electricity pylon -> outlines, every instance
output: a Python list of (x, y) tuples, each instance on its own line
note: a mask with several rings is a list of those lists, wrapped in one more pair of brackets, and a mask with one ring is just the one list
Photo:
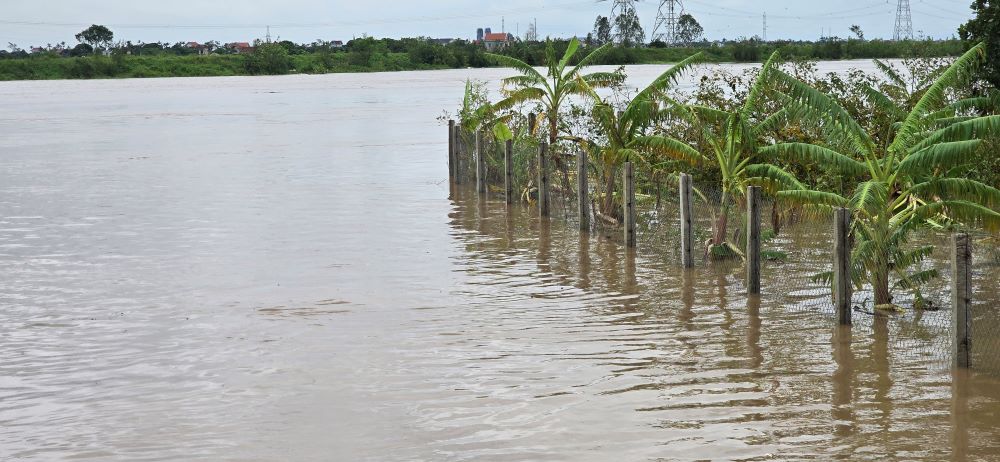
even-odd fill
[(680, 0), (661, 0), (659, 7), (655, 24), (651, 36), (652, 41), (660, 40), (668, 44), (675, 44), (679, 42), (678, 25), (679, 13), (683, 15), (683, 6)]
[(895, 23), (894, 40), (896, 41), (913, 39), (913, 33), (912, 18), (909, 0), (898, 0), (896, 19)]

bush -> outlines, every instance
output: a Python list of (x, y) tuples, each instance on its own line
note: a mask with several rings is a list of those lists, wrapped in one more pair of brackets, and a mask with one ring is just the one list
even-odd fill
[(276, 43), (270, 43), (258, 45), (252, 53), (245, 55), (244, 67), (247, 73), (253, 75), (274, 75), (287, 74), (291, 69), (292, 63), (286, 48)]

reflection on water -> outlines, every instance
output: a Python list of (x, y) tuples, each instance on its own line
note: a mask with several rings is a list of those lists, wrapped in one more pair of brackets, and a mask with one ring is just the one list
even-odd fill
[[(830, 260), (824, 234), (801, 226), (775, 241), (791, 255), (789, 263), (765, 265), (762, 298), (746, 298), (740, 265), (705, 265), (679, 270), (674, 211), (644, 212), (644, 222), (660, 222), (640, 230), (638, 250), (623, 250), (620, 233), (580, 234), (573, 222), (539, 220), (535, 208), (482, 199), (468, 188), (448, 189), (444, 129), (433, 121), (443, 107), (455, 107), (468, 74), (496, 79), (506, 71), (494, 70), (241, 79), (242, 78), (0, 83), (0, 459), (23, 460), (565, 460), (996, 460), (1000, 388), (994, 378), (948, 372), (946, 315), (859, 316), (854, 330), (834, 329), (829, 300), (808, 278)], [(652, 78), (662, 67), (635, 68), (638, 80)], [(988, 294), (996, 279), (978, 279), (977, 291)], [(708, 214), (700, 213), (698, 228), (708, 229)]]
[[(525, 330), (544, 332), (501, 359), (510, 366), (528, 364), (537, 354), (546, 359), (534, 366), (547, 371), (533, 387), (546, 388), (522, 412), (543, 419), (551, 428), (575, 437), (601, 429), (609, 433), (583, 454), (560, 445), (565, 438), (526, 437), (504, 454), (522, 456), (527, 448), (550, 447), (543, 458), (600, 460), (612, 454), (626, 454), (628, 459), (889, 459), (923, 460), (991, 458), (996, 448), (990, 440), (1000, 434), (990, 413), (999, 409), (1000, 393), (983, 386), (977, 396), (979, 409), (956, 408), (959, 398), (952, 387), (996, 383), (990, 378), (966, 375), (952, 376), (945, 362), (934, 356), (919, 356), (898, 347), (911, 341), (892, 337), (910, 335), (921, 320), (893, 319), (884, 314), (861, 319), (854, 329), (835, 327), (832, 313), (807, 307), (827, 304), (820, 291), (813, 292), (814, 302), (790, 305), (801, 297), (771, 289), (761, 297), (745, 297), (740, 265), (705, 265), (689, 270), (680, 269), (669, 241), (646, 240), (637, 250), (623, 248), (614, 235), (579, 233), (572, 222), (540, 220), (526, 207), (467, 197), (456, 199), (452, 225), (458, 230), (468, 229), (474, 216), (477, 234), (455, 233), (469, 252), (462, 257), (469, 271), (492, 288), (476, 293), (476, 297), (508, 306), (526, 298), (536, 300), (516, 313)], [(824, 254), (817, 236), (795, 236), (805, 230), (791, 229), (787, 246), (803, 246), (802, 255)], [(771, 263), (764, 276), (765, 287), (789, 287), (789, 265)], [(553, 413), (541, 397), (561, 396), (558, 407), (572, 406), (572, 417), (597, 427), (581, 428), (561, 412)], [(971, 441), (952, 438), (953, 445), (942, 444), (941, 429), (951, 427), (953, 436), (980, 432), (991, 437)], [(535, 273), (518, 272), (517, 260), (531, 258)], [(578, 375), (582, 382), (560, 391), (557, 384)], [(818, 262), (804, 274), (815, 273), (823, 263)]]

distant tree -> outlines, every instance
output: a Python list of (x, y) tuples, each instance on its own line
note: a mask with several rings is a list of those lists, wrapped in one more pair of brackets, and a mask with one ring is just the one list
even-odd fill
[(638, 17), (634, 9), (627, 9), (621, 14), (614, 19), (615, 28), (622, 46), (633, 46), (643, 44), (645, 39), (645, 34), (641, 25)]
[(284, 40), (276, 42), (285, 49), (291, 55), (295, 55), (304, 54), (306, 51), (304, 47), (288, 40)]
[(80, 43), (75, 46), (69, 53), (71, 57), (77, 57), (90, 55), (94, 53), (94, 48), (88, 44), (84, 43)]
[(252, 53), (245, 55), (244, 65), (247, 73), (253, 75), (264, 74), (275, 75), (288, 73), (291, 68), (292, 64), (287, 50), (279, 44), (275, 43), (262, 43), (254, 49)]
[(595, 45), (602, 45), (611, 41), (612, 28), (608, 17), (602, 16), (598, 16), (595, 22), (593, 35), (594, 37)]
[(850, 27), (850, 32), (854, 34), (858, 40), (865, 40), (864, 33), (860, 26), (855, 24)]
[(82, 31), (74, 36), (79, 42), (88, 44), (94, 49), (95, 53), (99, 47), (108, 47), (112, 43), (114, 36), (113, 31), (102, 25), (93, 25)]
[(685, 44), (689, 45), (694, 42), (700, 40), (703, 35), (704, 29), (692, 15), (684, 13), (679, 17), (677, 25), (677, 38)]
[(959, 28), (959, 35), (969, 48), (981, 42), (986, 44), (987, 58), (980, 72), (982, 78), (995, 87), (1000, 87), (1000, 2), (993, 0), (975, 0), (971, 7), (977, 16)]

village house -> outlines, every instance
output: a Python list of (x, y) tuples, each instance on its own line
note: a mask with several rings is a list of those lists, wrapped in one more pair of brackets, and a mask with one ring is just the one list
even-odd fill
[(482, 43), (488, 51), (494, 51), (507, 47), (514, 37), (508, 33), (485, 33)]
[(253, 47), (250, 43), (246, 42), (234, 42), (226, 45), (227, 49), (236, 54), (244, 54), (249, 53), (253, 51)]
[(211, 49), (207, 45), (196, 42), (188, 42), (187, 47), (196, 51), (200, 55), (206, 55), (210, 54)]

